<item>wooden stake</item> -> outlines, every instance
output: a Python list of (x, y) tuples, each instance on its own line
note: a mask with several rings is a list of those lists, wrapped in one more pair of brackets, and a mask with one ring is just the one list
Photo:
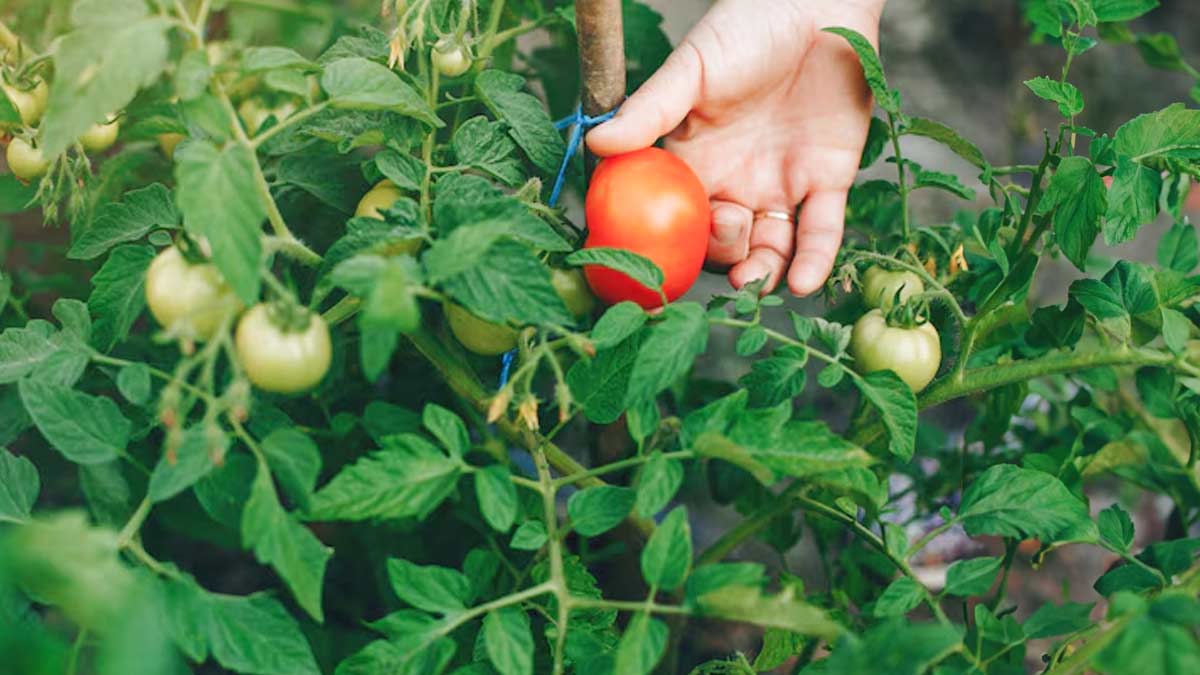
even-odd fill
[(593, 116), (602, 114), (615, 108), (624, 100), (626, 84), (626, 73), (621, 0), (578, 0), (576, 4), (578, 42), (581, 64), (582, 97), (583, 113)]

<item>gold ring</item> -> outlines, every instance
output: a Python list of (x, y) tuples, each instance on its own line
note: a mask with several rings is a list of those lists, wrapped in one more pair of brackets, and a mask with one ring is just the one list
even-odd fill
[(765, 210), (761, 211), (757, 211), (754, 215), (756, 220), (761, 219), (767, 219), (778, 220), (790, 223), (793, 223), (793, 214), (788, 212), (773, 210)]

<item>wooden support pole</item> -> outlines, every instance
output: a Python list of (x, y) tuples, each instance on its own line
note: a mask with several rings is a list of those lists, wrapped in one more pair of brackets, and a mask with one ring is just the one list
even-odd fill
[(577, 0), (576, 7), (578, 44), (580, 53), (582, 86), (581, 99), (584, 113), (593, 116), (602, 114), (617, 107), (624, 100), (626, 85), (626, 71), (621, 0)]

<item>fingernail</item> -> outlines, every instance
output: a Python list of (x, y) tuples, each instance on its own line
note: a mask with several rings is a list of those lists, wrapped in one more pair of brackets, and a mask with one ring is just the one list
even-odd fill
[(722, 244), (730, 244), (736, 242), (741, 233), (744, 219), (736, 207), (720, 206), (713, 210), (713, 237)]

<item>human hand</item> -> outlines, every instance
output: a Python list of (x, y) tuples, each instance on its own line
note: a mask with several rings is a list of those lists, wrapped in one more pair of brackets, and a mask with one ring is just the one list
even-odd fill
[[(853, 28), (875, 43), (884, 0), (720, 0), (687, 36), (661, 69), (625, 102), (615, 119), (591, 131), (586, 140), (594, 153), (604, 156), (641, 149), (667, 134), (666, 147), (686, 161), (697, 172), (710, 194), (714, 222), (707, 253), (710, 263), (730, 266), (729, 278), (734, 287), (767, 277), (766, 293), (776, 288), (786, 269), (789, 289), (799, 296), (817, 291), (831, 272), (842, 237), (847, 194), (857, 172), (870, 120), (872, 101), (856, 55), (843, 38), (821, 30), (832, 25)], [(778, 214), (793, 215), (800, 204), (798, 224)]]

